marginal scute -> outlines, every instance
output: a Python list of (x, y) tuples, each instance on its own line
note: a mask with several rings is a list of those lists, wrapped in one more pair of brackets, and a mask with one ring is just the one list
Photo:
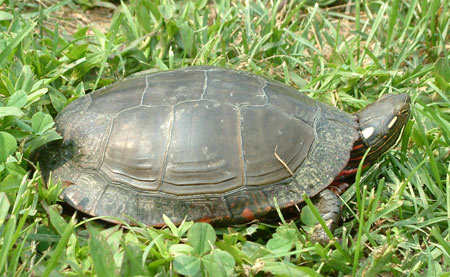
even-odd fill
[(248, 221), (248, 214), (246, 214), (247, 209), (251, 211), (254, 218), (261, 218), (270, 211), (267, 207), (270, 207), (272, 202), (269, 195), (264, 194), (264, 192), (260, 190), (252, 189), (248, 190), (248, 188), (245, 192), (241, 191), (231, 194), (226, 196), (226, 200), (230, 209), (232, 214), (233, 220), (236, 223), (244, 222)]
[(108, 181), (106, 180), (96, 172), (87, 171), (82, 174), (76, 181), (69, 185), (65, 188), (64, 193), (64, 200), (73, 206), (82, 211), (91, 215), (97, 215), (96, 210), (97, 205), (107, 185)]
[(81, 170), (75, 165), (71, 162), (62, 162), (62, 165), (58, 168), (54, 169), (52, 172), (52, 179), (58, 182), (64, 182), (74, 184), (79, 183), (78, 180), (81, 174)]
[(138, 213), (137, 198), (138, 192), (129, 187), (117, 186), (112, 184), (108, 184), (100, 198), (96, 207), (95, 214), (98, 216), (110, 216), (122, 218), (126, 222), (130, 222), (129, 217), (134, 219), (138, 219)]
[[(299, 169), (295, 177), (296, 181), (304, 187), (309, 195), (314, 195), (325, 188), (316, 184), (330, 184), (339, 173), (343, 170), (349, 159), (351, 146), (349, 142), (354, 141), (354, 130), (347, 129), (347, 135), (342, 137), (344, 144), (340, 145), (341, 144), (336, 145), (329, 142), (322, 142), (319, 135), (318, 145), (314, 147), (309, 157), (302, 165)], [(329, 121), (324, 121), (318, 124), (324, 123), (325, 128), (335, 128), (336, 126), (329, 124)], [(347, 148), (345, 148), (345, 141), (349, 144)]]
[(140, 220), (144, 222), (151, 222), (155, 225), (162, 225), (166, 223), (163, 220), (163, 214), (167, 215), (172, 221), (178, 223), (185, 219), (188, 220), (197, 220), (201, 218), (209, 218), (213, 221), (226, 217), (231, 218), (226, 202), (220, 197), (211, 197), (205, 196), (191, 197), (175, 197), (166, 195), (150, 194), (141, 194), (138, 195), (138, 212)]
[[(354, 142), (358, 136), (358, 132), (354, 129), (349, 128), (345, 125), (339, 122), (327, 121), (323, 120), (317, 123), (316, 132), (318, 137), (321, 143), (325, 145), (334, 145), (332, 146), (341, 148), (345, 152), (350, 148), (352, 148)], [(332, 144), (337, 141), (341, 142), (337, 146)]]

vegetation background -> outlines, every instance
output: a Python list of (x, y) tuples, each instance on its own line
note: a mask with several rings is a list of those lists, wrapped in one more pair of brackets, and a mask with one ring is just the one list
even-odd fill
[[(0, 0), (0, 275), (11, 276), (135, 276), (139, 275), (166, 276), (188, 275), (219, 276), (239, 275), (256, 276), (329, 276), (450, 276), (450, 99), (450, 34), (450, 3), (446, 0), (385, 0), (371, 1), (305, 0), (301, 1), (241, 0), (198, 0), (186, 1), (164, 0), (131, 0), (123, 3), (91, 0), (54, 0), (26, 1)], [(154, 229), (139, 225), (124, 228), (81, 216), (76, 216), (59, 201), (60, 185), (44, 182), (30, 157), (33, 150), (50, 141), (58, 139), (53, 119), (67, 104), (84, 94), (143, 70), (165, 70), (205, 64), (245, 70), (283, 82), (316, 99), (351, 112), (357, 110), (386, 93), (408, 93), (413, 101), (412, 115), (400, 144), (367, 172), (343, 196), (343, 222), (328, 245), (311, 244), (307, 235), (317, 219), (309, 205), (294, 223), (280, 219), (279, 226), (257, 223), (214, 230), (209, 224), (186, 222), (177, 228), (167, 221), (168, 228)]]

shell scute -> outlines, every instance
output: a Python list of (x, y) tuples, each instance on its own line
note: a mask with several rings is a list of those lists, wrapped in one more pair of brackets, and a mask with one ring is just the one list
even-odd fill
[(226, 104), (220, 104), (207, 100), (183, 103), (176, 106), (173, 129), (170, 138), (170, 144), (167, 151), (167, 163), (163, 180), (162, 191), (177, 195), (192, 195), (224, 192), (243, 186), (243, 172), (240, 149), (238, 112), (233, 106)]
[(227, 70), (211, 70), (207, 72), (207, 83), (206, 90), (204, 94), (204, 98), (214, 100), (221, 103), (228, 103), (234, 105), (263, 105), (267, 103), (267, 98), (264, 92), (264, 87), (267, 85), (264, 79), (253, 76), (251, 76), (243, 72), (238, 72)]
[(135, 77), (136, 78), (127, 79), (110, 86), (101, 89), (89, 95), (92, 99), (92, 103), (89, 108), (91, 112), (103, 115), (109, 114), (114, 115), (125, 109), (131, 108), (140, 105), (143, 93), (146, 91), (147, 86), (145, 76)]
[(147, 87), (146, 92), (143, 96), (142, 100), (142, 104), (151, 106), (170, 105), (174, 105), (186, 101), (200, 99), (203, 93), (205, 84), (205, 71), (201, 70), (191, 71), (173, 71), (166, 74), (156, 74), (147, 76)]
[(310, 125), (312, 125), (318, 109), (317, 102), (303, 94), (300, 93), (294, 89), (280, 83), (274, 82), (268, 85), (265, 90), (267, 95), (269, 99), (269, 103), (291, 116), (301, 120), (305, 122)]
[(314, 140), (314, 131), (311, 126), (300, 120), (287, 116), (279, 111), (268, 107), (249, 106), (243, 108), (241, 113), (242, 115), (242, 141), (247, 179), (247, 184), (251, 186), (257, 186), (270, 184), (278, 182), (291, 176), (290, 171), (295, 172), (307, 156)]
[(141, 106), (120, 112), (115, 119), (104, 154), (104, 160), (100, 169), (111, 181), (126, 184), (132, 187), (144, 190), (155, 190), (159, 187), (164, 168), (164, 160), (168, 142), (168, 138), (172, 128), (173, 114), (172, 108), (167, 106), (151, 107)]

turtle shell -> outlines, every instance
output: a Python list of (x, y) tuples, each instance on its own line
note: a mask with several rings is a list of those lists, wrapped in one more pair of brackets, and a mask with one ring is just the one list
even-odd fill
[(154, 73), (125, 80), (77, 99), (59, 114), (56, 120), (57, 130), (63, 135), (63, 147), (71, 151), (61, 151), (52, 170), (52, 178), (67, 185), (62, 194), (64, 200), (77, 209), (89, 214), (99, 216), (131, 217), (149, 225), (162, 225), (164, 214), (177, 224), (184, 219), (222, 223), (239, 223), (262, 217), (275, 208), (274, 197), (281, 209), (303, 201), (302, 193), (313, 196), (327, 187), (346, 165), (354, 142), (358, 138), (357, 123), (353, 116), (314, 100), (283, 84), (244, 72), (212, 67), (191, 67), (180, 70)]

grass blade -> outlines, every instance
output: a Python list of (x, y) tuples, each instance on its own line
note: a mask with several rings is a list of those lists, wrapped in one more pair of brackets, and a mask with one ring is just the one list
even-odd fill
[(65, 249), (71, 235), (73, 234), (74, 228), (76, 224), (75, 217), (76, 219), (76, 212), (67, 225), (63, 233), (52, 254), (50, 259), (46, 265), (46, 268), (43, 274), (44, 277), (48, 277), (53, 270), (55, 270), (58, 263), (62, 254)]
[(28, 36), (30, 32), (32, 32), (37, 23), (33, 22), (31, 24), (27, 25), (27, 27), (21, 30), (6, 46), (0, 53), (0, 66), (1, 66), (6, 62), (7, 58), (16, 47)]

